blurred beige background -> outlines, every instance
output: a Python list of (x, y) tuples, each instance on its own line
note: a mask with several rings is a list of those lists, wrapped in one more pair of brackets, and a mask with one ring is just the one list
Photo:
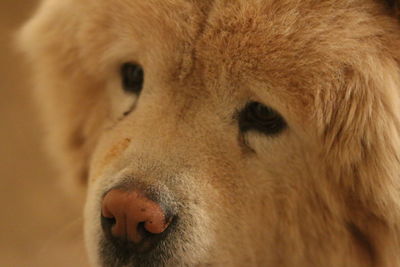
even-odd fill
[(34, 106), (31, 99), (31, 90), (29, 82), (28, 67), (20, 54), (14, 51), (12, 37), (16, 29), (30, 16), (37, 5), (37, 0), (0, 0), (0, 206), (0, 267), (56, 267), (86, 266), (85, 252), (82, 244), (81, 229), (81, 213), (80, 208), (72, 207), (60, 188), (59, 182), (50, 162), (43, 153), (42, 142), (43, 132), (40, 128)]

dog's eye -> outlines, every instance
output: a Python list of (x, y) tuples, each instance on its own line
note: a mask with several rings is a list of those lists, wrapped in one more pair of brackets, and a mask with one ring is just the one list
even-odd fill
[(134, 94), (139, 95), (143, 87), (144, 77), (144, 72), (142, 67), (136, 64), (132, 63), (125, 63), (121, 68), (122, 81), (122, 85), (125, 92), (132, 93)]
[(267, 135), (274, 135), (279, 133), (286, 128), (286, 123), (282, 116), (276, 111), (269, 107), (257, 102), (252, 102), (247, 104), (245, 108), (240, 112), (239, 117), (239, 127), (242, 132), (246, 132), (252, 130), (258, 131), (263, 133)]

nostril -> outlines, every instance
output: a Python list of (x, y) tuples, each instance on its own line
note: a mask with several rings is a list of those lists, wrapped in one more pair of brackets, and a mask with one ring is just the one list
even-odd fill
[(112, 236), (111, 230), (112, 228), (116, 223), (116, 219), (114, 217), (110, 218), (104, 217), (106, 216), (101, 215), (101, 225), (102, 227), (104, 232), (108, 238)]
[(138, 232), (138, 234), (144, 238), (151, 236), (151, 233), (149, 232), (145, 229), (145, 222), (141, 222), (139, 223), (138, 223), (136, 231)]
[(113, 218), (109, 218), (105, 217), (104, 218), (107, 222), (108, 224), (112, 225), (116, 224), (116, 220), (113, 216)]
[[(136, 231), (140, 234), (139, 235), (145, 238), (148, 237), (159, 235), (160, 233), (156, 233), (151, 231), (151, 228), (147, 225), (151, 225), (154, 223), (151, 221), (147, 221), (149, 222), (144, 221), (139, 223), (138, 223)], [(165, 231), (160, 232), (162, 233), (163, 232)]]

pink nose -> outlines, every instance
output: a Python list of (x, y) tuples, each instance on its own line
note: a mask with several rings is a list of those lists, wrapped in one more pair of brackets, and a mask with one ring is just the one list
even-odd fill
[(103, 217), (116, 220), (114, 224), (111, 228), (111, 233), (114, 237), (125, 238), (135, 243), (140, 243), (144, 237), (139, 225), (143, 225), (145, 231), (152, 234), (162, 234), (168, 227), (171, 221), (166, 217), (165, 213), (159, 204), (148, 198), (139, 190), (127, 191), (119, 189), (113, 189), (106, 194), (103, 200), (102, 207), (102, 215)]

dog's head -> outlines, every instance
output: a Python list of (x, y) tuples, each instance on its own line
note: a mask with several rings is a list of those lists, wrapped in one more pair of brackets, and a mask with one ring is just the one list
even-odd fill
[(209, 1), (195, 0), (160, 1), (118, 0), (48, 0), (43, 3), (37, 14), (22, 31), (21, 42), (29, 54), (36, 73), (36, 94), (49, 128), (49, 145), (68, 179), (88, 183), (85, 217), (86, 243), (94, 266), (364, 266), (375, 264), (399, 263), (398, 234), (400, 208), (399, 189), (399, 153), (400, 25), (396, 19), (396, 1), (352, 0), (278, 0)]

